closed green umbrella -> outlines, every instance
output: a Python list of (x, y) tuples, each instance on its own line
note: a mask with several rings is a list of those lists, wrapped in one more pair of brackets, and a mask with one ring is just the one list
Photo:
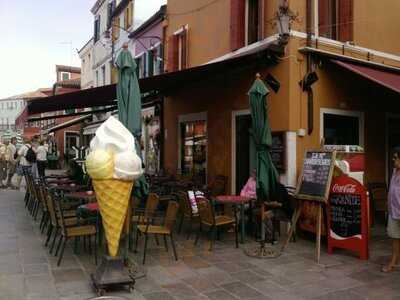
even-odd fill
[[(125, 44), (124, 48), (117, 57), (116, 64), (118, 71), (117, 96), (118, 106), (118, 115), (119, 119), (135, 137), (136, 141), (136, 152), (141, 158), (141, 151), (140, 142), (142, 129), (141, 126), (141, 95), (136, 72), (136, 64)], [(139, 198), (146, 198), (148, 193), (148, 186), (143, 175), (135, 183), (134, 195)]]
[(257, 184), (257, 199), (261, 202), (266, 201), (274, 190), (277, 184), (278, 178), (278, 172), (273, 164), (271, 156), (269, 152), (272, 144), (272, 138), (268, 118), (268, 107), (266, 98), (269, 93), (269, 91), (265, 85), (260, 79), (259, 73), (257, 77), (248, 93), (249, 94), (252, 123), (252, 133), (256, 147), (256, 164), (257, 178), (256, 177)]

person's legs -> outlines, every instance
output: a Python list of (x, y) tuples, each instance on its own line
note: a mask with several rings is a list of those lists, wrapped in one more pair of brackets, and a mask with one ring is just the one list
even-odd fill
[(11, 163), (8, 165), (10, 166), (8, 172), (7, 184), (5, 184), (9, 187), (10, 187), (14, 186), (12, 184), (12, 179), (15, 172), (16, 167), (15, 164)]
[(400, 239), (393, 239), (392, 246), (392, 256), (390, 261), (388, 265), (384, 266), (382, 270), (384, 272), (391, 272), (394, 268), (399, 262), (400, 248)]
[(45, 176), (44, 174), (45, 170), (45, 166), (43, 161), (37, 161), (37, 166), (39, 177), (43, 178)]

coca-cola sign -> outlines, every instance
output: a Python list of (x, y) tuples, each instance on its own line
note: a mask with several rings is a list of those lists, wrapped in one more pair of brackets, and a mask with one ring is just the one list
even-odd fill
[(353, 194), (356, 193), (356, 185), (354, 184), (350, 184), (340, 185), (336, 183), (335, 183), (332, 188), (332, 192), (335, 193)]

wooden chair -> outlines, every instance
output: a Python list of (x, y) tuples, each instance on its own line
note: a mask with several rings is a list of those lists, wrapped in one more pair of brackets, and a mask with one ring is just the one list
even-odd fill
[(147, 247), (148, 235), (150, 234), (159, 235), (163, 235), (166, 250), (168, 251), (167, 238), (169, 235), (174, 254), (175, 260), (178, 260), (175, 244), (173, 238), (173, 228), (179, 208), (179, 204), (175, 201), (169, 201), (168, 206), (164, 220), (163, 225), (154, 225), (154, 222), (148, 221), (146, 225), (138, 225), (137, 229), (135, 247), (135, 251), (137, 250), (138, 242), (138, 234), (139, 232), (145, 235), (145, 239), (143, 257), (143, 265), (145, 262)]
[(200, 228), (196, 237), (195, 242), (196, 246), (200, 235), (202, 231), (202, 226), (204, 225), (210, 227), (209, 231), (210, 237), (210, 246), (209, 250), (212, 251), (213, 244), (215, 239), (215, 236), (219, 227), (230, 225), (233, 225), (235, 229), (235, 240), (236, 248), (238, 248), (238, 226), (236, 213), (233, 214), (233, 216), (223, 215), (215, 215), (214, 207), (210, 200), (205, 199), (197, 202), (199, 212), (200, 220)]
[(189, 227), (187, 235), (187, 239), (189, 239), (191, 234), (192, 230), (193, 221), (197, 221), (199, 220), (199, 216), (198, 212), (194, 212), (192, 206), (192, 205), (187, 192), (185, 192), (181, 191), (177, 193), (178, 198), (181, 212), (181, 217), (178, 232), (180, 235), (184, 219), (188, 219), (189, 221)]
[[(144, 210), (143, 209), (139, 209), (137, 206), (133, 206), (132, 210), (131, 227), (131, 232), (135, 234), (137, 234), (137, 230), (136, 230), (138, 225), (146, 225), (149, 220), (151, 220), (151, 218), (154, 214), (154, 213), (157, 209), (160, 199), (158, 195), (154, 193), (150, 193), (148, 196), (146, 204)], [(132, 247), (132, 240), (133, 236), (129, 238), (129, 242), (130, 250)], [(155, 237), (157, 245), (159, 244), (159, 243), (156, 236)]]
[(59, 240), (55, 254), (57, 256), (61, 246), (61, 250), (57, 265), (58, 266), (60, 265), (68, 239), (72, 238), (85, 237), (83, 238), (89, 237), (89, 252), (91, 252), (91, 237), (94, 236), (94, 243), (95, 263), (97, 266), (97, 228), (93, 225), (83, 225), (67, 226), (68, 222), (64, 217), (61, 201), (55, 201), (56, 212), (59, 216), (58, 221), (59, 226), (61, 230), (61, 234)]
[[(55, 204), (56, 201), (61, 201), (54, 199), (57, 197), (54, 191), (49, 191), (48, 189), (47, 193), (47, 197), (46, 201), (49, 218), (50, 221), (48, 225), (47, 236), (46, 243), (45, 241), (45, 246), (47, 246), (49, 242), (54, 231), (53, 239), (51, 245), (50, 250), (50, 254), (52, 253), (55, 245), (56, 239), (59, 233), (60, 229), (59, 213), (56, 211)], [(63, 214), (64, 220), (64, 224), (67, 226), (72, 226), (77, 224), (77, 219), (72, 214), (66, 212)], [(71, 215), (71, 217), (67, 218), (67, 214)]]
[(388, 191), (386, 183), (382, 182), (372, 182), (367, 185), (370, 199), (371, 209), (371, 224), (375, 223), (374, 222), (374, 217), (376, 212), (383, 212), (386, 221), (388, 211), (387, 200)]

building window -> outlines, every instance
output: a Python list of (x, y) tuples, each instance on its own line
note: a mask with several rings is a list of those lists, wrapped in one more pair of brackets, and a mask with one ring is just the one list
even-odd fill
[(181, 70), (187, 68), (188, 64), (187, 62), (188, 58), (188, 25), (184, 26), (172, 35), (169, 40), (169, 56), (168, 54), (169, 68), (168, 66), (169, 71), (174, 71)]
[(96, 86), (97, 88), (99, 85), (99, 73), (97, 69), (95, 72)]
[(259, 23), (260, 25), (259, 18), (259, 0), (247, 0), (246, 3), (246, 19), (245, 23), (246, 29), (245, 27), (246, 39), (246, 44), (248, 45), (256, 42), (259, 41)]
[(153, 64), (153, 73), (154, 75), (158, 75), (162, 73), (163, 71), (163, 54), (162, 49), (163, 51), (162, 45), (160, 42), (153, 50), (152, 48)]
[(69, 80), (71, 75), (69, 72), (61, 72), (61, 76), (60, 76), (62, 81), (67, 80)]
[(102, 74), (102, 82), (103, 86), (106, 85), (106, 67), (104, 64), (101, 68)]
[(319, 0), (318, 5), (318, 19), (319, 35), (330, 39), (337, 40), (344, 42), (353, 40), (353, 0)]
[(112, 34), (112, 40), (114, 41), (118, 40), (120, 33), (120, 17), (115, 17), (113, 21)]
[(153, 76), (154, 72), (154, 54), (152, 50), (150, 50), (146, 52), (147, 65), (146, 76), (146, 77)]
[(94, 23), (94, 42), (97, 42), (100, 38), (100, 15), (99, 15), (97, 16), (96, 17)]
[(206, 172), (207, 144), (207, 129), (205, 120), (196, 121), (180, 122), (180, 131), (181, 159), (181, 170), (182, 174), (187, 175), (193, 176), (199, 178), (203, 184), (206, 182)]
[(363, 146), (363, 117), (362, 113), (349, 111), (337, 110), (323, 109), (321, 112), (322, 127), (321, 137), (323, 138), (326, 145), (354, 145)]
[(130, 1), (124, 12), (124, 27), (126, 30), (130, 28), (132, 24), (133, 16), (133, 3), (134, 2)]
[(141, 54), (135, 58), (135, 59), (137, 66), (137, 74), (138, 78), (143, 78), (147, 76), (147, 58), (146, 53), (143, 53)]

